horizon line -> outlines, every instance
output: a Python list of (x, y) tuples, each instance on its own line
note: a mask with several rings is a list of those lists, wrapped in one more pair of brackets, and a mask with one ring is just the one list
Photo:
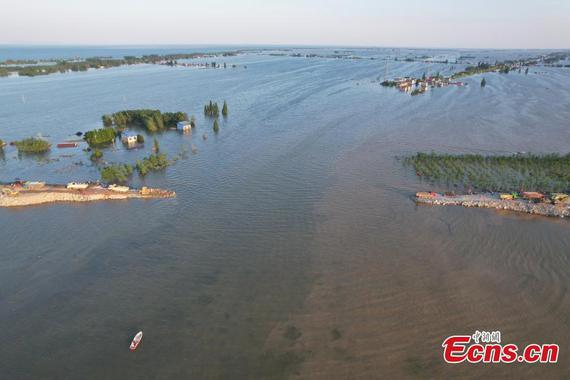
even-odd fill
[(287, 47), (310, 48), (350, 48), (373, 49), (393, 49), (397, 48), (402, 49), (459, 50), (457, 49), (472, 50), (570, 50), (570, 47), (523, 47), (474, 47), (440, 46), (424, 46), (402, 45), (373, 45), (317, 44), (272, 43), (267, 44), (255, 43), (157, 43), (111, 43), (74, 43), (58, 42), (40, 43), (28, 42), (22, 43), (0, 42), (0, 47), (6, 46), (27, 47), (124, 47), (203, 47)]

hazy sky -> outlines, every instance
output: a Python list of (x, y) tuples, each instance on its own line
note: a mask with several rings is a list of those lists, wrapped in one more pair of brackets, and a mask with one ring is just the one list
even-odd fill
[(0, 44), (255, 44), (351, 45), (380, 46), (502, 48), (570, 48), (570, 0), (238, 0), (0, 0)]

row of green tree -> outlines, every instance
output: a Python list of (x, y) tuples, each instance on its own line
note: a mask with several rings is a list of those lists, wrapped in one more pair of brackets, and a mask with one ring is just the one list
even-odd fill
[(120, 111), (110, 115), (103, 115), (102, 120), (105, 127), (109, 127), (114, 126), (118, 129), (124, 129), (131, 126), (143, 128), (150, 132), (156, 132), (170, 128), (175, 127), (178, 122), (183, 121), (188, 121), (189, 119), (187, 114), (183, 112), (162, 112), (158, 110), (142, 109), (137, 110), (130, 110)]
[(18, 73), (18, 75), (31, 77), (41, 75), (47, 75), (57, 73), (63, 73), (71, 71), (76, 72), (86, 71), (90, 69), (111, 68), (125, 65), (144, 64), (153, 64), (180, 59), (190, 59), (219, 56), (227, 56), (238, 55), (238, 51), (233, 52), (208, 53), (186, 53), (162, 55), (144, 55), (140, 57), (132, 56), (127, 56), (117, 59), (113, 58), (97, 57), (88, 58), (82, 61), (74, 59), (61, 59), (54, 62), (41, 61), (43, 62), (24, 63), (25, 61), (9, 61), (0, 62), (0, 64), (14, 62), (19, 64), (8, 67), (0, 67), (0, 77), (5, 76), (12, 72)]
[[(451, 78), (454, 79), (470, 76), (478, 74), (483, 74), (491, 72), (498, 72), (504, 74), (508, 74), (515, 66), (512, 65), (515, 63), (508, 61), (504, 62), (499, 62), (493, 65), (488, 63), (481, 62), (474, 66), (468, 66), (462, 71), (453, 74)], [(528, 68), (527, 66), (525, 73), (529, 74), (528, 73)]]
[[(212, 102), (210, 99), (210, 102), (204, 106), (204, 114), (205, 116), (215, 118), (219, 117), (220, 111), (219, 112), (219, 107), (217, 102)], [(229, 113), (228, 106), (226, 101), (224, 101), (221, 112), (223, 117), (227, 117)]]

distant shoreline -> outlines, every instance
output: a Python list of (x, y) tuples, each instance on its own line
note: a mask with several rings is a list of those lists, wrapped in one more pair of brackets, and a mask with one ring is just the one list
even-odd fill
[(208, 52), (157, 54), (147, 54), (139, 56), (131, 56), (127, 55), (120, 58), (109, 56), (99, 56), (84, 58), (62, 58), (40, 59), (7, 59), (0, 62), (0, 78), (14, 75), (27, 77), (31, 77), (70, 72), (83, 72), (93, 69), (104, 69), (116, 67), (146, 64), (173, 66), (184, 66), (210, 68), (218, 68), (223, 67), (215, 62), (197, 63), (183, 63), (179, 64), (177, 60), (185, 60), (235, 56), (243, 52), (239, 50), (234, 51)]

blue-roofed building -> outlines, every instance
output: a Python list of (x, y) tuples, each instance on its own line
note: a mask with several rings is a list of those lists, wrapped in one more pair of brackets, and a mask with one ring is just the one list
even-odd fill
[(128, 130), (126, 130), (121, 133), (121, 141), (126, 144), (134, 144), (136, 143), (138, 139), (137, 134)]
[(187, 121), (182, 121), (178, 122), (176, 127), (178, 131), (189, 131), (191, 128), (191, 123)]

